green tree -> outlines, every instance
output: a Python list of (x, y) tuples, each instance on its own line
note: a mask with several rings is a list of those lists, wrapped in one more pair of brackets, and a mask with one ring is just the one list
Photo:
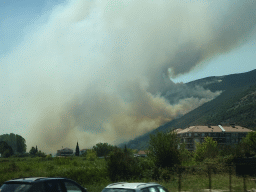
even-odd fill
[(127, 147), (125, 143), (124, 152), (124, 153), (128, 153)]
[(75, 156), (79, 156), (79, 146), (77, 141), (77, 144), (76, 149)]
[(166, 168), (170, 168), (181, 163), (180, 153), (178, 148), (179, 144), (179, 141), (176, 133), (174, 132), (166, 133), (162, 132), (158, 132), (155, 134), (151, 134), (150, 137), (149, 143), (148, 154), (149, 158), (151, 158), (157, 167)]
[(106, 157), (107, 163), (107, 168), (109, 176), (111, 180), (111, 181), (126, 180), (130, 178), (134, 178), (139, 177), (141, 173), (138, 161), (138, 159), (133, 157), (134, 156), (129, 155), (129, 153), (125, 153), (122, 149), (118, 148), (116, 148), (108, 155), (110, 156)]
[(246, 146), (248, 150), (248, 151), (252, 151), (252, 152), (256, 153), (256, 133), (254, 130), (253, 132), (249, 132), (245, 138), (243, 138), (242, 143), (242, 144), (246, 145)]
[(4, 141), (0, 141), (0, 150), (1, 156), (6, 158), (12, 156), (13, 154), (13, 152), (12, 147), (7, 144), (8, 143)]
[(93, 148), (96, 152), (98, 157), (102, 157), (107, 155), (112, 151), (114, 150), (115, 146), (110, 145), (107, 143), (98, 143), (94, 146), (93, 147)]
[(46, 157), (47, 155), (43, 152), (40, 150), (36, 153), (36, 156), (41, 157)]
[(186, 143), (181, 143), (179, 146), (180, 156), (182, 163), (185, 163), (190, 161), (192, 156), (191, 152), (189, 152), (186, 148)]
[(92, 149), (88, 149), (86, 152), (86, 159), (90, 161), (95, 161), (97, 159), (97, 155), (96, 151), (95, 151)]
[(13, 152), (24, 153), (26, 152), (26, 143), (25, 139), (21, 136), (16, 134), (16, 135), (13, 133), (8, 134), (0, 135), (0, 141), (5, 141), (8, 145), (12, 147)]
[(32, 146), (29, 152), (29, 154), (35, 156), (37, 152), (35, 147)]
[(200, 162), (207, 158), (211, 159), (217, 157), (218, 153), (218, 146), (217, 141), (214, 141), (213, 138), (209, 137), (206, 137), (203, 143), (196, 143), (196, 149), (194, 153), (194, 156), (195, 160)]
[(26, 146), (27, 148), (26, 143), (26, 142), (24, 138), (22, 136), (18, 135), (16, 135), (16, 149), (17, 151), (15, 152), (21, 153), (25, 153), (26, 151)]

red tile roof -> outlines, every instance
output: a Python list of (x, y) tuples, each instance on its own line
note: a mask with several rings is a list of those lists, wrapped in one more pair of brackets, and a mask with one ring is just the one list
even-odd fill
[(185, 133), (202, 132), (223, 132), (222, 127), (225, 131), (226, 132), (251, 132), (252, 130), (236, 125), (234, 127), (230, 126), (220, 126), (222, 125), (216, 126), (202, 126), (198, 125), (200, 126), (191, 126), (187, 128), (183, 129), (179, 129), (173, 130), (179, 134)]

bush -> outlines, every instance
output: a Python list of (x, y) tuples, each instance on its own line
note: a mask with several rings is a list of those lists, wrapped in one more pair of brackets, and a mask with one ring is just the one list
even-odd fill
[(182, 143), (179, 148), (180, 153), (180, 157), (183, 164), (187, 163), (187, 162), (191, 161), (192, 157), (192, 153), (187, 150), (186, 147), (186, 143)]
[(151, 133), (149, 143), (148, 154), (149, 158), (151, 158), (155, 164), (156, 167), (166, 168), (170, 168), (180, 164), (181, 162), (180, 152), (178, 148), (179, 144), (179, 141), (176, 133), (174, 132), (166, 133), (162, 132), (158, 132), (158, 133), (154, 135), (152, 134)]
[(124, 180), (130, 179), (133, 178), (137, 178), (140, 176), (141, 170), (138, 163), (138, 159), (131, 156), (127, 153), (123, 152), (121, 149), (117, 148), (112, 152), (110, 153), (109, 157), (106, 158), (107, 162), (107, 168), (109, 176), (111, 180), (111, 181)]
[(218, 145), (216, 141), (215, 141), (210, 137), (206, 137), (204, 142), (202, 144), (200, 143), (196, 143), (196, 149), (194, 153), (194, 157), (195, 161), (201, 162), (202, 161), (207, 158), (211, 159), (217, 157), (218, 153)]
[(92, 150), (87, 150), (86, 155), (86, 159), (90, 161), (95, 161), (97, 159), (97, 155), (96, 151)]

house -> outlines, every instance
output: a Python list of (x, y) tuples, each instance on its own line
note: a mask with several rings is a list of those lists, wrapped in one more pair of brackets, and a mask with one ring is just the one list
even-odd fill
[(68, 148), (64, 148), (60, 150), (57, 150), (57, 156), (72, 156), (73, 154), (73, 150)]
[(224, 126), (220, 125), (214, 126), (209, 125), (207, 126), (191, 126), (187, 128), (183, 129), (177, 129), (173, 131), (177, 133), (181, 143), (186, 143), (186, 149), (190, 151), (194, 151), (195, 149), (195, 143), (198, 142), (202, 143), (203, 142), (205, 137), (211, 137), (216, 141), (218, 142), (219, 146), (230, 145), (239, 143), (242, 139), (244, 136), (245, 138), (247, 134), (253, 130), (251, 130), (237, 125), (231, 124), (233, 125)]
[(80, 150), (80, 155), (82, 155), (87, 152), (87, 149), (84, 149)]
[(147, 152), (145, 151), (140, 150), (139, 152), (138, 150), (138, 154), (137, 152), (136, 157), (147, 157)]

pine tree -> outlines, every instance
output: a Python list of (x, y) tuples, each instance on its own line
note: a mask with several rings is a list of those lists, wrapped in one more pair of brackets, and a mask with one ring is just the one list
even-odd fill
[(78, 141), (77, 143), (75, 155), (78, 156), (79, 156), (79, 150)]
[(35, 151), (37, 154), (38, 151), (37, 144), (36, 147)]
[(124, 153), (127, 154), (128, 151), (126, 145), (125, 143)]

